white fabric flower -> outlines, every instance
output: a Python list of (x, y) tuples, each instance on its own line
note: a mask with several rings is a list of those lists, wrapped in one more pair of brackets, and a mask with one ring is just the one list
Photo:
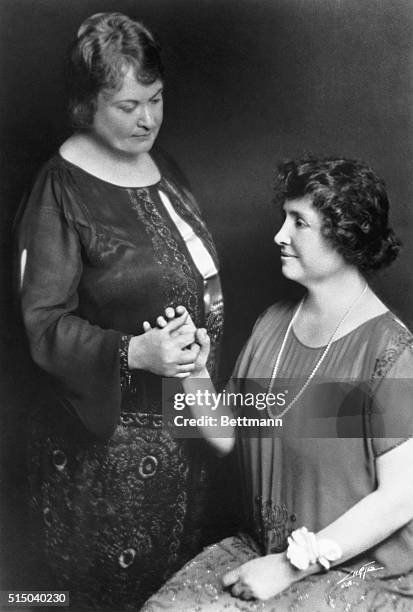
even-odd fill
[(288, 539), (288, 545), (286, 555), (292, 565), (301, 570), (306, 570), (311, 565), (317, 562), (327, 570), (330, 568), (330, 563), (339, 559), (342, 555), (341, 547), (334, 541), (329, 539), (317, 539), (314, 533), (308, 531), (306, 526), (292, 532)]

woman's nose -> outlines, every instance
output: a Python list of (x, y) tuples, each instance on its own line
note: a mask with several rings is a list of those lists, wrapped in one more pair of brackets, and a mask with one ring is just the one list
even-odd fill
[(287, 226), (285, 221), (279, 231), (275, 234), (274, 238), (274, 242), (279, 246), (283, 244), (289, 244), (290, 242), (290, 238)]
[(144, 127), (142, 128), (150, 129), (153, 127), (154, 123), (154, 119), (153, 114), (151, 110), (148, 106), (142, 106), (138, 118), (137, 123), (139, 127)]

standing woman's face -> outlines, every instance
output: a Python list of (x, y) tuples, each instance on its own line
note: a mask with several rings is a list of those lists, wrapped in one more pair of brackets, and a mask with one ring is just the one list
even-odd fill
[(96, 110), (91, 128), (93, 134), (107, 146), (116, 152), (137, 157), (142, 154), (150, 151), (156, 139), (163, 120), (163, 99), (162, 95), (163, 83), (159, 80), (147, 86), (139, 83), (135, 78), (132, 67), (126, 72), (121, 89), (113, 94), (100, 92), (97, 97)]
[(331, 245), (322, 235), (323, 218), (320, 212), (312, 205), (311, 198), (307, 197), (287, 200), (284, 205), (285, 219), (283, 225), (274, 238), (275, 242), (281, 249), (282, 273), (288, 278), (308, 287), (328, 279), (348, 266), (343, 257)]

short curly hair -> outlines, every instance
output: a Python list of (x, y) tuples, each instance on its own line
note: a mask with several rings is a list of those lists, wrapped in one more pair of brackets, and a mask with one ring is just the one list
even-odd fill
[(312, 157), (307, 157), (299, 160), (288, 160), (279, 165), (279, 173), (275, 182), (275, 201), (282, 206), (286, 200), (295, 199), (310, 196), (314, 207), (321, 212), (323, 220), (322, 232), (327, 241), (341, 254), (346, 262), (357, 267), (362, 273), (372, 273), (392, 263), (398, 255), (401, 244), (389, 225), (389, 201), (383, 180), (378, 177), (373, 170), (362, 162), (357, 160), (338, 158), (320, 159)]
[(144, 25), (120, 13), (99, 13), (91, 16), (82, 23), (69, 53), (66, 65), (66, 72), (69, 95), (69, 114), (72, 125), (77, 129), (87, 129), (92, 124), (98, 95), (101, 91), (113, 92), (119, 90), (122, 86), (124, 76), (129, 67), (133, 68), (136, 80), (143, 85), (153, 84), (158, 79), (162, 81), (164, 72), (160, 54), (160, 44)]

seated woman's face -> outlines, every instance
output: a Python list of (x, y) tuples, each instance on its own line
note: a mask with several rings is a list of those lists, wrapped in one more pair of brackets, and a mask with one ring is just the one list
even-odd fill
[(287, 200), (284, 205), (285, 219), (283, 225), (274, 238), (275, 243), (281, 248), (282, 273), (288, 278), (306, 286), (320, 282), (331, 277), (348, 266), (343, 257), (331, 245), (322, 234), (323, 218), (320, 212), (312, 206), (311, 198), (307, 196), (302, 198)]
[(97, 97), (96, 110), (91, 129), (96, 137), (111, 149), (119, 153), (138, 157), (141, 154), (150, 151), (158, 134), (163, 118), (163, 99), (162, 95), (163, 83), (159, 80), (149, 85), (141, 85), (135, 78), (131, 66), (126, 73), (121, 89), (114, 93), (100, 92)]

